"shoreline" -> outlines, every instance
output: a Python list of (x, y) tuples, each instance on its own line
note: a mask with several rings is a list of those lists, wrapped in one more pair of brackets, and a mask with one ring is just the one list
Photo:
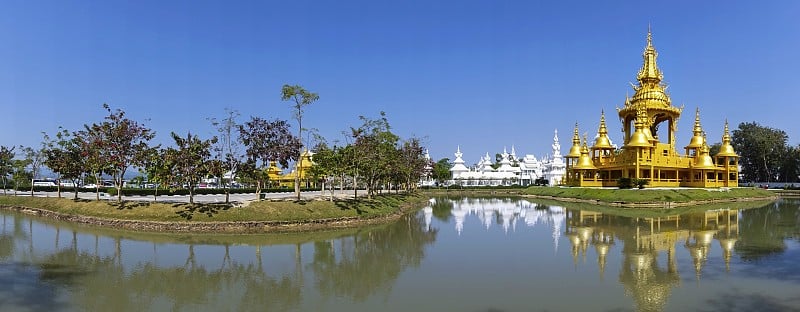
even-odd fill
[(679, 201), (621, 202), (608, 202), (597, 199), (531, 194), (530, 189), (510, 188), (508, 189), (469, 189), (447, 190), (422, 190), (417, 196), (398, 204), (397, 208), (389, 214), (366, 217), (352, 216), (329, 218), (278, 221), (274, 220), (205, 221), (163, 221), (111, 218), (58, 212), (48, 209), (17, 205), (0, 204), (0, 209), (59, 221), (105, 228), (139, 232), (165, 233), (230, 234), (279, 233), (296, 232), (307, 232), (353, 228), (363, 226), (385, 224), (399, 219), (403, 216), (422, 208), (430, 196), (441, 195), (470, 195), (511, 196), (555, 201), (569, 203), (581, 203), (619, 208), (668, 209), (713, 204), (775, 200), (781, 197), (777, 192), (769, 196), (742, 197)]
[[(426, 190), (431, 194), (451, 194), (455, 193), (459, 194), (501, 196), (516, 196), (524, 198), (531, 198), (564, 202), (577, 203), (583, 203), (621, 208), (637, 208), (668, 209), (680, 207), (698, 206), (711, 204), (745, 202), (771, 200), (777, 200), (782, 194), (778, 192), (773, 192), (769, 195), (761, 196), (735, 197), (721, 197), (706, 199), (695, 199), (683, 201), (655, 200), (655, 199), (644, 201), (618, 201), (610, 202), (595, 198), (581, 198), (566, 196), (560, 196), (537, 194), (533, 194), (538, 188), (481, 189)], [(566, 188), (572, 190), (576, 190), (586, 195), (591, 192), (605, 192), (609, 193), (620, 190), (616, 189), (580, 188)], [(622, 191), (643, 192), (658, 191), (663, 189), (650, 188), (642, 190), (624, 190)], [(707, 191), (712, 195), (719, 192), (706, 189), (700, 189)], [(678, 191), (688, 191), (694, 189), (678, 189)]]
[(229, 221), (162, 221), (121, 219), (82, 215), (63, 213), (42, 208), (29, 207), (21, 205), (0, 205), (0, 209), (48, 219), (84, 225), (95, 226), (110, 229), (139, 232), (187, 234), (191, 233), (204, 234), (244, 234), (307, 232), (342, 229), (371, 225), (385, 224), (399, 219), (406, 214), (422, 209), (428, 197), (418, 196), (399, 204), (394, 212), (384, 215), (371, 216), (366, 218), (350, 216), (346, 217), (300, 220), (277, 221), (273, 220)]

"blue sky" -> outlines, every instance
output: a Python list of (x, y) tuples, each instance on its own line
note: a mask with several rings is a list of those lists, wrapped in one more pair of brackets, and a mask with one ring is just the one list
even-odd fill
[(41, 132), (54, 133), (59, 125), (72, 130), (104, 118), (103, 102), (120, 109), (157, 131), (157, 143), (169, 143), (169, 132), (213, 134), (207, 118), (223, 116), (225, 107), (238, 110), (243, 116), (291, 119), (290, 104), (279, 99), (282, 84), (299, 84), (320, 95), (320, 100), (307, 108), (303, 126), (317, 128), (329, 141), (342, 140), (342, 131), (359, 124), (358, 115), (375, 117), (384, 110), (395, 132), (404, 137), (421, 136), (435, 158), (450, 157), (459, 144), (468, 163), (475, 163), (481, 155), (515, 145), (519, 154), (548, 154), (554, 130), (559, 128), (563, 154), (567, 152), (574, 122), (592, 137), (596, 131), (601, 110), (606, 110), (612, 139), (619, 143), (621, 134), (614, 107), (621, 106), (641, 64), (648, 23), (652, 26), (654, 44), (659, 53), (659, 62), (675, 106), (686, 105), (676, 134), (680, 146), (688, 144), (695, 107), (699, 107), (710, 142), (719, 142), (726, 117), (734, 129), (739, 123), (752, 121), (787, 131), (791, 145), (800, 142), (797, 93), (800, 82), (800, 1), (762, 1), (750, 3), (723, 1), (184, 1), (6, 1), (0, 12), (0, 145), (35, 145), (41, 141)]

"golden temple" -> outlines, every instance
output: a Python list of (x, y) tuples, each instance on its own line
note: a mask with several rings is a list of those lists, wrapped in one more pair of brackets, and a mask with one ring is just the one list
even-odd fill
[[(620, 178), (645, 179), (651, 187), (738, 187), (738, 157), (731, 144), (731, 139), (726, 121), (721, 145), (718, 153), (711, 156), (705, 134), (700, 122), (700, 111), (696, 111), (692, 139), (684, 149), (686, 154), (678, 153), (676, 137), (677, 123), (684, 108), (673, 106), (656, 61), (658, 55), (652, 43), (652, 33), (648, 30), (646, 46), (643, 55), (643, 64), (637, 75), (638, 85), (632, 85), (635, 92), (632, 97), (626, 96), (624, 106), (617, 109), (620, 120), (623, 125), (624, 145), (619, 149), (612, 145), (608, 135), (604, 112), (601, 112), (599, 128), (593, 145), (589, 148), (586, 135), (581, 141), (577, 122), (575, 126), (570, 153), (565, 156), (567, 160), (565, 184), (574, 186), (595, 187), (616, 187)], [(662, 123), (666, 125), (666, 129), (659, 133), (659, 127)]]

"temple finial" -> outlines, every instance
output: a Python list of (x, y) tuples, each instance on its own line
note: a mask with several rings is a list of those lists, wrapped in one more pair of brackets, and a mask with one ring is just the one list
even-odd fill
[(658, 84), (663, 80), (663, 75), (658, 68), (656, 59), (657, 59), (658, 54), (652, 44), (652, 34), (648, 25), (647, 44), (643, 56), (643, 65), (638, 74), (637, 78), (640, 82), (640, 86), (648, 82)]

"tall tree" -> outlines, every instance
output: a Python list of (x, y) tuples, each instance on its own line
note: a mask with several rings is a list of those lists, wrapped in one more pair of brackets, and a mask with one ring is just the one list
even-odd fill
[[(83, 138), (77, 136), (73, 136), (70, 132), (62, 128), (55, 136), (55, 140), (48, 143), (48, 148), (46, 152), (46, 156), (45, 165), (55, 173), (59, 175), (59, 180), (68, 180), (72, 182), (74, 195), (74, 199), (78, 200), (78, 186), (86, 170), (86, 158), (83, 157), (81, 147)], [(61, 198), (61, 183), (59, 183), (58, 192), (58, 197)]]
[(762, 126), (755, 122), (748, 123), (740, 123), (737, 129), (733, 130), (732, 135), (732, 145), (740, 156), (740, 163), (742, 167), (742, 172), (746, 180), (758, 182), (770, 182), (778, 178), (778, 174), (787, 147), (786, 142), (788, 138), (785, 132), (781, 130), (768, 127)]
[(783, 158), (779, 174), (779, 180), (785, 183), (790, 182), (792, 183), (800, 181), (800, 146), (788, 146), (785, 154)]
[(21, 190), (21, 187), (26, 186), (26, 183), (32, 183), (33, 177), (32, 171), (28, 171), (27, 168), (30, 164), (30, 160), (26, 158), (22, 159), (18, 159), (12, 160), (12, 179), (14, 182), (15, 197), (17, 193), (17, 190)]
[(74, 133), (74, 137), (79, 138), (76, 142), (80, 151), (84, 162), (86, 173), (94, 180), (96, 200), (99, 200), (100, 188), (102, 184), (101, 178), (103, 174), (108, 172), (109, 165), (103, 157), (102, 150), (104, 143), (100, 125), (93, 124), (91, 125), (84, 125), (84, 129)]
[(290, 127), (287, 121), (283, 120), (274, 120), (270, 121), (257, 117), (251, 117), (251, 120), (239, 126), (239, 133), (243, 146), (245, 147), (246, 161), (242, 166), (243, 168), (242, 173), (256, 181), (256, 193), (257, 199), (260, 199), (261, 188), (266, 185), (268, 178), (266, 170), (271, 162), (278, 164), (283, 168), (287, 168), (290, 162), (298, 159), (299, 155), (297, 152), (301, 144), (299, 139), (290, 133)]
[(440, 184), (444, 184), (446, 181), (451, 179), (451, 174), (450, 169), (452, 165), (449, 158), (442, 158), (434, 164), (433, 171), (433, 178)]
[(297, 152), (296, 158), (298, 161), (295, 165), (296, 169), (295, 180), (295, 193), (298, 201), (300, 199), (300, 170), (302, 166), (302, 157), (299, 156), (302, 152), (301, 149), (303, 148), (302, 137), (303, 126), (302, 125), (302, 119), (304, 111), (304, 107), (309, 105), (319, 99), (318, 93), (309, 92), (299, 85), (287, 85), (282, 86), (282, 101), (291, 101), (293, 106), (293, 114), (298, 123), (298, 135), (297, 137), (300, 143)]
[(401, 148), (401, 154), (403, 174), (405, 179), (406, 190), (410, 191), (414, 189), (425, 173), (425, 169), (428, 164), (428, 160), (425, 158), (424, 149), (419, 138), (412, 138), (404, 141)]
[[(223, 119), (210, 118), (211, 122), (218, 132), (218, 140), (217, 145), (214, 149), (215, 153), (214, 157), (218, 160), (222, 174), (217, 178), (219, 178), (225, 193), (225, 202), (229, 204), (230, 192), (230, 187), (234, 180), (238, 172), (239, 167), (242, 162), (241, 149), (241, 142), (238, 135), (238, 124), (237, 119), (240, 115), (236, 110), (226, 109), (226, 115)], [(225, 175), (229, 174), (229, 178), (225, 182)]]
[(190, 133), (184, 138), (172, 132), (171, 135), (175, 142), (176, 148), (169, 148), (167, 152), (167, 159), (174, 164), (174, 169), (173, 174), (177, 182), (188, 185), (189, 193), (189, 203), (193, 204), (193, 198), (195, 189), (200, 180), (209, 172), (207, 164), (210, 157), (210, 150), (212, 145), (218, 141), (216, 137), (206, 140), (202, 140), (197, 136)]
[(174, 169), (174, 163), (168, 158), (167, 150), (159, 146), (148, 149), (146, 160), (144, 167), (145, 172), (148, 176), (148, 180), (153, 183), (155, 183), (154, 197), (154, 201), (157, 201), (159, 188), (170, 188), (174, 180), (175, 176), (173, 175)]
[(26, 161), (31, 168), (31, 180), (30, 195), (34, 197), (34, 185), (33, 180), (38, 178), (40, 174), (40, 170), (46, 158), (46, 154), (47, 148), (44, 142), (40, 148), (27, 147), (22, 148)]
[(6, 195), (7, 183), (9, 178), (13, 172), (13, 160), (15, 156), (14, 151), (15, 147), (0, 146), (0, 180), (2, 180), (3, 188), (3, 194)]
[(93, 125), (92, 130), (97, 132), (100, 136), (102, 145), (100, 151), (101, 158), (105, 160), (108, 164), (108, 169), (111, 176), (117, 189), (117, 198), (118, 202), (122, 202), (122, 190), (125, 172), (132, 166), (139, 167), (143, 166), (149, 141), (154, 138), (155, 132), (136, 121), (130, 119), (125, 116), (125, 112), (120, 109), (113, 111), (106, 103), (103, 106), (109, 114), (101, 124), (97, 125)]
[(380, 112), (380, 118), (376, 119), (360, 116), (363, 123), (354, 133), (359, 133), (354, 144), (358, 161), (358, 169), (359, 173), (365, 180), (368, 198), (375, 194), (378, 186), (381, 185), (389, 179), (392, 173), (391, 166), (398, 161), (398, 155), (396, 146), (400, 138), (391, 132), (389, 124), (385, 112)]

